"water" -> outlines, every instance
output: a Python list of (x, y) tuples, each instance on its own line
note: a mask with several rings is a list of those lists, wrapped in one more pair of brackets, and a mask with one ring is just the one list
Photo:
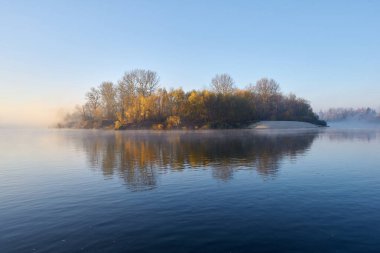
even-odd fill
[(0, 252), (214, 252), (380, 252), (380, 130), (340, 130), (329, 129), (313, 131), (256, 131), (252, 130), (177, 132), (62, 130), (13, 130), (1, 129), (0, 137)]

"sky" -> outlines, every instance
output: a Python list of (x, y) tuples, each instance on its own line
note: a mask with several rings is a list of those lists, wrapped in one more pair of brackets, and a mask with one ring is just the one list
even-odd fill
[(213, 76), (218, 73), (228, 73), (233, 77), (238, 87), (243, 88), (263, 77), (276, 79), (284, 93), (291, 92), (308, 100), (316, 112), (331, 107), (360, 107), (367, 106), (380, 109), (380, 1), (289, 1), (215, 1), (199, 0), (153, 1), (75, 0), (35, 1), (0, 0), (0, 125), (35, 122), (45, 124), (75, 105), (83, 103), (86, 91), (104, 81), (117, 82), (126, 71), (138, 68), (154, 70), (160, 75), (160, 87), (181, 87), (186, 90), (207, 88)]

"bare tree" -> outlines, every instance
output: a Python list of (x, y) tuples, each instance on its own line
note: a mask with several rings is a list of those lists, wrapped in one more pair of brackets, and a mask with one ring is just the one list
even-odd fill
[(133, 71), (129, 72), (125, 72), (125, 73), (122, 78), (118, 83), (118, 86), (119, 94), (123, 96), (122, 97), (126, 96), (130, 97), (134, 95), (136, 88), (137, 83), (136, 80), (136, 76)]
[(116, 110), (116, 88), (115, 88), (113, 83), (111, 82), (104, 82), (99, 86), (99, 90), (101, 95), (101, 101), (103, 109), (104, 115), (107, 119), (113, 119), (115, 118)]
[(90, 91), (86, 93), (86, 100), (87, 100), (86, 104), (88, 107), (91, 113), (92, 118), (93, 117), (96, 117), (98, 113), (98, 110), (101, 104), (101, 95), (99, 90), (93, 87), (92, 87)]
[(86, 93), (86, 102), (85, 106), (89, 109), (87, 109), (89, 113), (87, 114), (89, 115), (91, 119), (93, 119), (97, 120), (101, 118), (101, 107), (100, 109), (101, 103), (101, 95), (99, 89), (92, 87), (89, 92)]
[(145, 97), (150, 95), (155, 91), (158, 86), (159, 82), (159, 78), (156, 72), (149, 70), (135, 69), (137, 70), (132, 71), (132, 74), (135, 78), (135, 82), (136, 92), (140, 95), (144, 96)]
[(123, 77), (119, 82), (119, 89), (124, 93), (128, 94), (129, 96), (133, 94), (137, 94), (142, 95), (145, 97), (150, 95), (157, 89), (159, 82), (159, 78), (156, 72), (149, 70), (137, 69), (125, 73)]
[(226, 74), (218, 74), (212, 79), (211, 84), (211, 86), (214, 91), (218, 93), (225, 94), (232, 93), (235, 89), (234, 85), (234, 81), (232, 77), (230, 75)]
[(87, 111), (85, 105), (76, 105), (75, 108), (75, 113), (79, 115), (80, 115), (81, 121), (83, 121), (87, 120)]
[(256, 82), (256, 84), (254, 87), (254, 91), (258, 94), (265, 98), (270, 97), (268, 96), (279, 94), (280, 90), (279, 84), (275, 81), (276, 80), (266, 78), (262, 78)]

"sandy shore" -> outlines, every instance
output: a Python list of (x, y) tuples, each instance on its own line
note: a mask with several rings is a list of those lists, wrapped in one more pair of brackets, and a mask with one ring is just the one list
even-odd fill
[(318, 128), (319, 126), (310, 123), (295, 121), (260, 121), (260, 122), (250, 125), (249, 129), (250, 128), (255, 129), (295, 129), (314, 128)]

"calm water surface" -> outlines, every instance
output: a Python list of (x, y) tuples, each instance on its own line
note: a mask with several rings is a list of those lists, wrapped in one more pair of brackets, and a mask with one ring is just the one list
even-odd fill
[(257, 131), (251, 130), (175, 132), (64, 130), (0, 130), (0, 252), (247, 252), (380, 252), (380, 132), (376, 130), (335, 130), (331, 128), (317, 131)]

